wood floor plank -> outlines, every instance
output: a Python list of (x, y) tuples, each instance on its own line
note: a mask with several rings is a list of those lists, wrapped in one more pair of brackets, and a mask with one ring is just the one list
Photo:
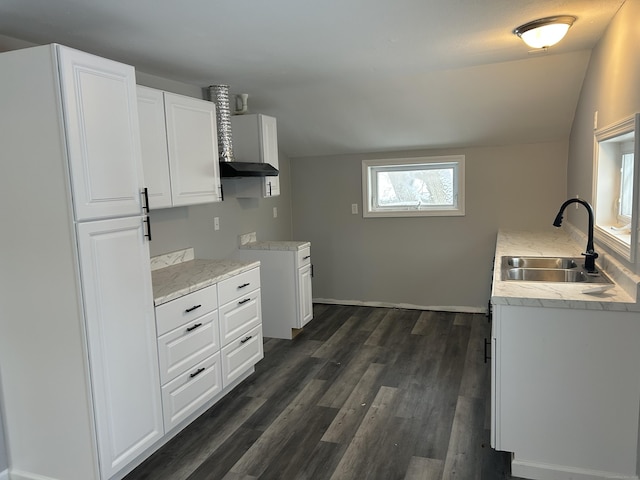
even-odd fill
[(296, 397), (269, 426), (260, 437), (232, 467), (231, 472), (259, 476), (266, 470), (272, 457), (283, 449), (287, 442), (294, 434), (296, 430), (305, 426), (305, 421), (312, 406), (316, 405), (319, 397), (325, 389), (325, 382), (320, 380), (311, 380)]
[(441, 480), (443, 471), (443, 461), (441, 460), (432, 459), (414, 456), (412, 457), (403, 480)]
[(379, 356), (379, 347), (363, 345), (358, 348), (353, 348), (348, 350), (349, 358), (348, 362), (343, 361), (340, 368), (329, 387), (318, 403), (319, 406), (325, 406), (335, 408), (341, 408), (347, 400), (369, 367), (371, 363), (375, 363)]
[[(262, 432), (243, 427), (237, 429), (234, 433), (223, 446), (217, 450), (203, 462), (200, 464), (186, 480), (214, 480), (224, 478), (242, 455), (244, 451), (256, 442), (260, 437)], [(242, 476), (238, 478), (252, 478), (244, 472), (240, 472)]]
[(301, 472), (305, 470), (307, 464), (311, 462), (309, 453), (315, 449), (323, 435), (336, 416), (337, 411), (331, 408), (312, 406), (308, 412), (307, 419), (295, 432), (281, 451), (271, 456), (269, 464), (265, 471), (260, 476), (260, 480), (271, 480), (294, 479), (299, 478)]
[(483, 450), (487, 446), (483, 428), (484, 418), (484, 411), (482, 402), (477, 399), (459, 396), (455, 416), (445, 462), (443, 478), (462, 478), (472, 480), (482, 480)]
[(487, 387), (490, 383), (490, 362), (485, 363), (484, 359), (485, 349), (485, 340), (490, 338), (490, 330), (486, 321), (476, 315), (476, 320), (472, 321), (467, 350), (460, 389), (460, 395), (473, 398), (486, 398)]
[(331, 477), (332, 480), (349, 480), (357, 478), (364, 478), (362, 471), (367, 469), (367, 452), (377, 441), (380, 428), (385, 422), (388, 416), (392, 414), (391, 410), (396, 389), (382, 386), (379, 391), (367, 412), (366, 416), (348, 447), (336, 469)]
[(342, 443), (347, 444), (355, 434), (356, 431), (367, 411), (367, 407), (372, 403), (380, 386), (380, 378), (386, 366), (379, 364), (372, 363), (368, 368), (360, 380), (356, 385), (351, 394), (344, 403), (333, 421), (321, 439), (325, 442)]
[[(201, 416), (197, 424), (192, 424), (182, 432), (168, 445), (151, 456), (145, 463), (128, 475), (127, 480), (183, 480), (188, 478), (196, 468), (214, 454), (216, 450), (228, 441), (248, 418), (264, 404), (265, 400), (243, 396), (230, 396)], [(217, 413), (222, 411), (226, 412), (223, 417)]]

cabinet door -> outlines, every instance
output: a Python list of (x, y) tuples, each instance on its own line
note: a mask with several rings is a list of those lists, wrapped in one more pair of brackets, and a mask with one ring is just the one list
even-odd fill
[(162, 412), (148, 245), (144, 238), (141, 216), (79, 224), (77, 228), (83, 290), (84, 308), (98, 449), (102, 478), (109, 478), (163, 436)]
[(298, 269), (298, 278), (297, 282), (299, 301), (299, 311), (298, 320), (300, 323), (297, 328), (301, 328), (309, 322), (313, 317), (312, 290), (312, 268), (311, 263)]
[[(277, 125), (275, 117), (260, 115), (261, 119), (261, 134), (263, 154), (263, 163), (269, 163), (277, 169), (279, 168), (277, 132)], [(279, 176), (269, 176), (264, 179), (264, 197), (280, 196), (280, 187)]]
[[(231, 117), (234, 137), (234, 156), (237, 161), (246, 162), (256, 162), (269, 163), (277, 169), (279, 168), (277, 133), (277, 123), (276, 118), (260, 114), (252, 114), (250, 115), (239, 115)], [(238, 196), (249, 197), (268, 197), (280, 195), (280, 187), (279, 176), (268, 176), (261, 179), (259, 187), (255, 188), (257, 183), (247, 183), (249, 179), (242, 179), (243, 185)]]
[(144, 183), (148, 190), (150, 208), (154, 209), (171, 207), (172, 205), (166, 130), (163, 91), (138, 85), (137, 90), (138, 111), (139, 119)]
[(216, 119), (215, 107), (212, 102), (164, 92), (167, 136), (173, 205), (178, 206), (221, 201), (221, 187), (219, 173)]
[(136, 101), (135, 71), (133, 67), (60, 46), (58, 51), (64, 121), (73, 192), (73, 202), (76, 219), (85, 220), (138, 214), (142, 211), (140, 193), (142, 186), (139, 129)]

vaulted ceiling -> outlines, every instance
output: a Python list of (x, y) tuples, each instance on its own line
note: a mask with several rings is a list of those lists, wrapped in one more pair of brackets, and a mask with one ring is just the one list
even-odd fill
[[(546, 142), (567, 139), (590, 53), (624, 0), (269, 0), (1, 0), (0, 15), (0, 50), (16, 47), (13, 38), (36, 44), (56, 42), (128, 63), (146, 73), (202, 87), (214, 84), (229, 84), (231, 93), (249, 93), (249, 111), (277, 116), (280, 149), (290, 157), (356, 153), (439, 147)], [(578, 17), (564, 41), (545, 52), (532, 53), (512, 32), (513, 28), (537, 18), (562, 14)]]

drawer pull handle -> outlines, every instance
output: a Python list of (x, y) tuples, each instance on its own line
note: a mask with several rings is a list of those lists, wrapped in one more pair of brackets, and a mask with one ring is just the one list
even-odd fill
[(245, 298), (247, 299), (244, 299), (238, 302), (238, 305), (241, 305), (250, 301), (251, 299), (249, 298)]
[(203, 305), (199, 304), (185, 310), (186, 314), (187, 313), (191, 312), (201, 307)]
[(305, 260), (311, 258), (311, 256), (309, 255), (305, 256), (304, 255), (303, 260)]
[(246, 342), (252, 338), (252, 336), (248, 336), (246, 337), (242, 340), (239, 342), (242, 344), (246, 343)]
[(186, 331), (189, 332), (190, 332), (202, 326), (202, 323), (197, 323), (192, 326), (187, 328)]
[(244, 288), (250, 285), (250, 283), (245, 283), (241, 285), (236, 288), (240, 289)]
[(201, 373), (205, 370), (205, 367), (201, 367), (195, 372), (191, 374), (190, 375), (191, 378), (193, 378), (200, 374)]

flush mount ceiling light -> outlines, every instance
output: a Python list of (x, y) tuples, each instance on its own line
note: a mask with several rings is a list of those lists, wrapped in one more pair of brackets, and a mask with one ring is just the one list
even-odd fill
[(547, 48), (556, 44), (565, 36), (569, 28), (575, 21), (577, 17), (569, 16), (556, 16), (554, 17), (547, 17), (529, 22), (514, 29), (513, 33), (521, 38), (529, 47), (538, 49)]

